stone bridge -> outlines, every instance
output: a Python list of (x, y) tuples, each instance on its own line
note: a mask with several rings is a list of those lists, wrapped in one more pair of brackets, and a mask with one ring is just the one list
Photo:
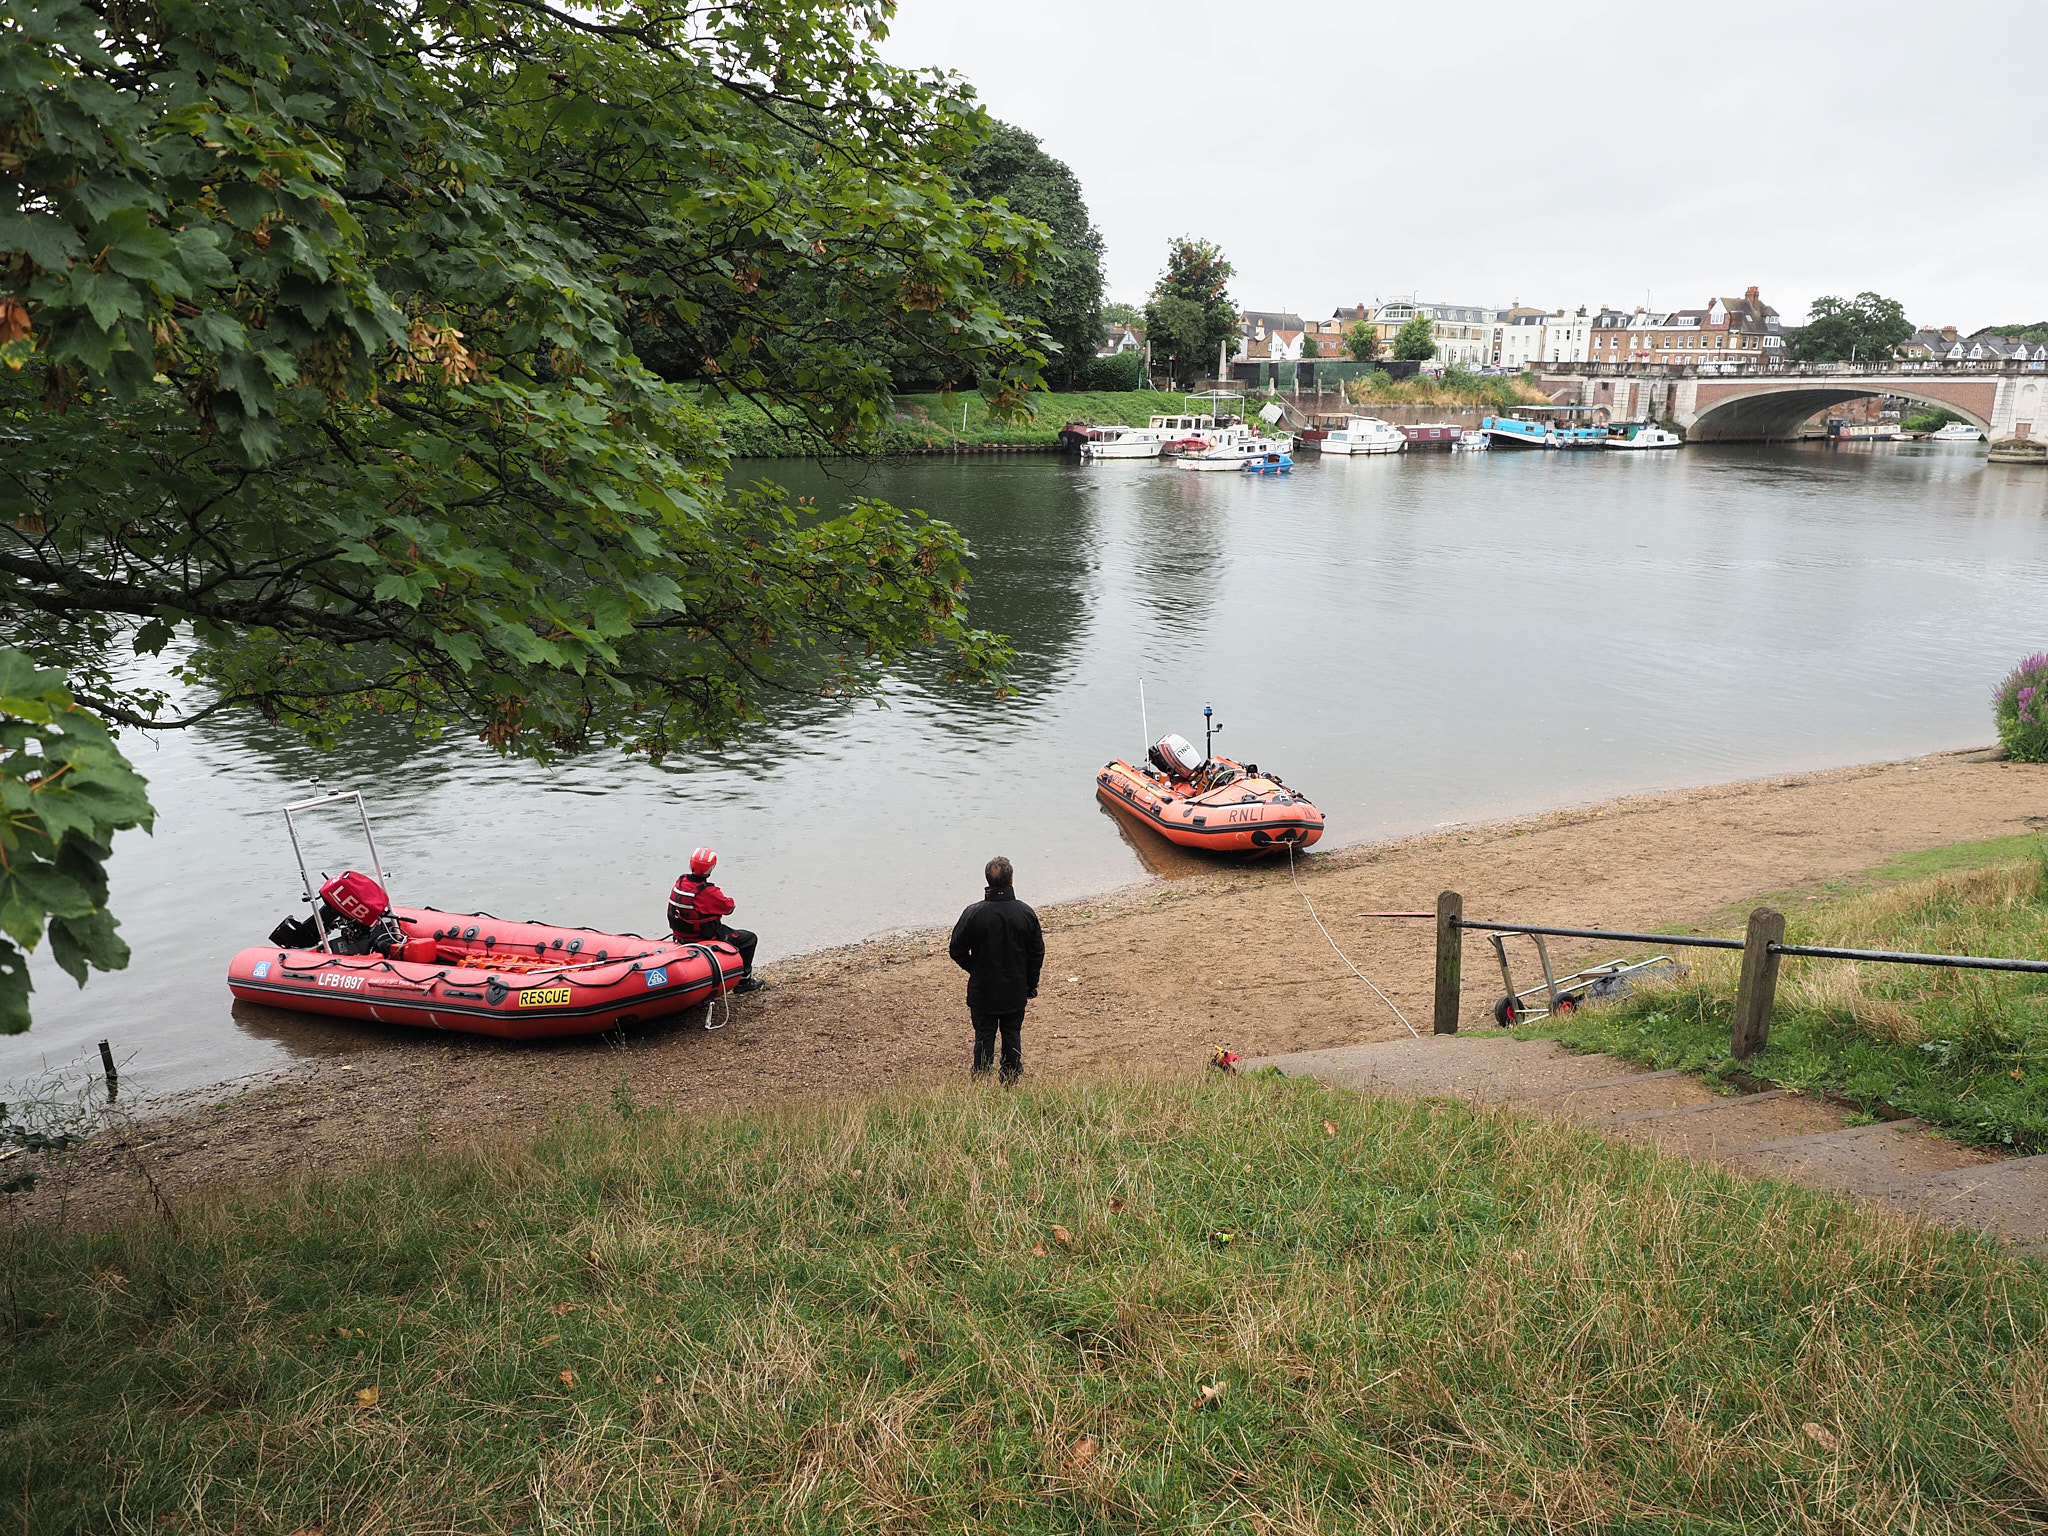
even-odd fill
[(1880, 365), (1804, 364), (1736, 373), (1701, 367), (1643, 365), (1551, 364), (1540, 372), (1540, 384), (1559, 403), (1605, 408), (1610, 420), (1659, 419), (1674, 421), (1692, 442), (1787, 441), (1816, 412), (1858, 398), (1887, 394), (1951, 410), (1984, 431), (1991, 441), (2048, 435), (2048, 370), (2040, 363), (1951, 364), (1892, 362)]

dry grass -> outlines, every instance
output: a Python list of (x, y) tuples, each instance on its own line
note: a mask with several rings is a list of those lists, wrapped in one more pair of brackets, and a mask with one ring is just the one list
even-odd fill
[(1369, 1100), (1264, 1077), (1001, 1092), (966, 1088), (710, 1124), (637, 1114), (582, 1118), (533, 1150), (419, 1161), (249, 1205), (188, 1210), (177, 1239), (148, 1222), (97, 1235), (17, 1231), (0, 1262), (10, 1306), (0, 1376), (0, 1479), (25, 1531), (1243, 1531), (1247, 1532), (2010, 1531), (2041, 1490), (2048, 1289), (2039, 1273), (1974, 1242), (1487, 1110)]
[(1346, 397), (1355, 405), (1390, 404), (1424, 405), (1449, 409), (1483, 409), (1501, 411), (1520, 405), (1552, 405), (1551, 398), (1521, 376), (1485, 377), (1453, 371), (1438, 379), (1419, 374), (1396, 382), (1384, 374), (1371, 374), (1344, 382)]

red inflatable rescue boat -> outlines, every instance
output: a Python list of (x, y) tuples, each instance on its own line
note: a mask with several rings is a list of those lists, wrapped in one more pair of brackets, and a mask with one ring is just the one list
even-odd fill
[(1134, 816), (1147, 827), (1181, 846), (1227, 852), (1260, 854), (1311, 846), (1323, 835), (1324, 815), (1308, 798), (1285, 784), (1277, 775), (1222, 757), (1204, 756), (1178, 735), (1167, 735), (1148, 751), (1146, 765), (1135, 765), (1120, 758), (1111, 760), (1097, 774), (1098, 796), (1109, 805)]
[(379, 878), (349, 871), (324, 883), (315, 895), (300, 852), (300, 865), (313, 915), (281, 922), (267, 944), (245, 949), (230, 962), (229, 987), (235, 998), (319, 1014), (525, 1040), (594, 1033), (674, 1015), (730, 990), (744, 975), (739, 951), (725, 942), (657, 939), (390, 904), (360, 794), (346, 791), (285, 807), (294, 848), (300, 850), (293, 814), (324, 805), (354, 804)]

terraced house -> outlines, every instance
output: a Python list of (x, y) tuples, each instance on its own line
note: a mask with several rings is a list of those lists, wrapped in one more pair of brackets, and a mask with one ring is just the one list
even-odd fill
[(1741, 298), (1716, 297), (1704, 308), (1661, 313), (1640, 309), (1630, 312), (1604, 310), (1593, 320), (1589, 360), (1608, 364), (1640, 363), (1747, 368), (1776, 366), (1782, 360), (1785, 341), (1777, 310), (1761, 301), (1758, 288), (1752, 285)]

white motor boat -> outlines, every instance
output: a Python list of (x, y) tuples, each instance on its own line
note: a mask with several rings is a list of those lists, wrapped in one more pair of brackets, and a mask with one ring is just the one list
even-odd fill
[(1408, 439), (1400, 430), (1382, 419), (1365, 417), (1351, 417), (1344, 428), (1331, 430), (1319, 443), (1323, 454), (1355, 455), (1360, 454), (1387, 454), (1400, 452), (1408, 448)]
[(1485, 432), (1468, 429), (1462, 432), (1452, 445), (1452, 452), (1472, 452), (1487, 451), (1490, 446), (1490, 439)]
[(1290, 455), (1294, 444), (1292, 436), (1264, 437), (1240, 429), (1226, 435), (1207, 450), (1199, 453), (1185, 453), (1175, 461), (1179, 468), (1198, 471), (1238, 471), (1254, 461), (1267, 461), (1272, 455)]
[(1607, 450), (1632, 450), (1673, 449), (1683, 446), (1684, 438), (1652, 423), (1623, 423), (1611, 428), (1606, 443)]
[(1181, 435), (1153, 427), (1126, 429), (1116, 435), (1090, 439), (1081, 446), (1082, 460), (1101, 460), (1154, 459), (1160, 456), (1169, 442), (1179, 440)]
[(1983, 440), (1983, 433), (1976, 427), (1966, 422), (1949, 422), (1929, 435), (1928, 441), (1969, 441), (1973, 442)]

